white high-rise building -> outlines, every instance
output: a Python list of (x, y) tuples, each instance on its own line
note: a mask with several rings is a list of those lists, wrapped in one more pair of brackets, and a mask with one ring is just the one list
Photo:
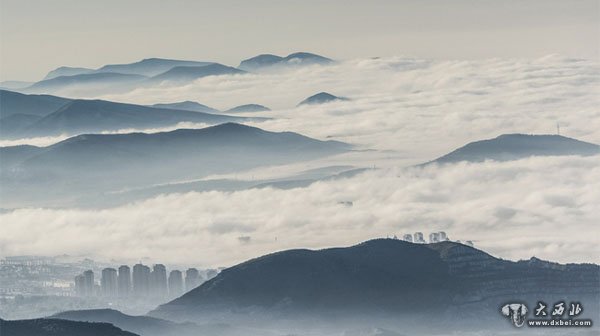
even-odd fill
[(439, 234), (439, 241), (447, 241), (449, 240), (446, 233), (444, 231), (440, 231)]
[(429, 243), (436, 243), (440, 241), (440, 237), (439, 233), (435, 232), (431, 232), (429, 236)]
[(413, 236), (414, 237), (413, 242), (416, 243), (426, 243), (424, 239), (423, 234), (422, 232), (415, 232)]

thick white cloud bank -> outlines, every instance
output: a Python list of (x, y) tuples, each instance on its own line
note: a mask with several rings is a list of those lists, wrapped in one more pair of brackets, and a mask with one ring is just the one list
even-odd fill
[[(166, 84), (152, 88), (140, 88), (127, 93), (101, 96), (74, 96), (84, 98), (98, 98), (130, 103), (147, 104), (192, 100), (224, 110), (240, 104), (257, 103), (270, 107), (274, 111), (263, 113), (243, 114), (274, 117), (270, 121), (252, 124), (265, 129), (275, 131), (293, 131), (321, 139), (330, 137), (368, 148), (395, 152), (415, 162), (419, 162), (447, 152), (470, 141), (493, 137), (505, 133), (555, 133), (558, 122), (563, 135), (600, 144), (600, 69), (597, 62), (551, 56), (531, 60), (511, 59), (493, 59), (474, 61), (439, 61), (394, 57), (343, 61), (330, 66), (315, 66), (268, 73), (206, 77), (184, 86), (170, 86)], [(350, 97), (351, 101), (312, 106), (295, 107), (302, 99), (321, 91), (326, 91), (339, 96)], [(48, 145), (53, 139), (30, 139), (2, 143), (2, 145), (33, 143)]]
[[(306, 247), (315, 248), (353, 244), (367, 239), (418, 231), (446, 231), (452, 239), (473, 240), (478, 247), (498, 256), (511, 259), (528, 258), (532, 256), (563, 262), (599, 262), (598, 233), (600, 194), (600, 157), (556, 157), (552, 158), (536, 158), (504, 163), (459, 164), (445, 167), (386, 169), (368, 172), (354, 178), (316, 183), (309, 187), (289, 190), (257, 189), (230, 193), (212, 192), (164, 195), (154, 199), (107, 210), (57, 210), (23, 209), (1, 215), (3, 233), (0, 239), (0, 254), (87, 254), (107, 259), (136, 260), (146, 257), (156, 261), (214, 266), (231, 265), (251, 257), (287, 248)], [(352, 206), (340, 204), (348, 201), (353, 202)]]
[[(367, 239), (417, 231), (446, 231), (452, 239), (473, 240), (477, 246), (497, 256), (513, 259), (536, 257), (564, 262), (599, 262), (600, 186), (600, 159), (596, 157), (535, 158), (505, 163), (460, 164), (445, 167), (401, 168), (412, 164), (427, 161), (469, 142), (508, 133), (554, 133), (559, 121), (562, 135), (600, 144), (599, 78), (598, 65), (594, 62), (549, 56), (532, 60), (434, 61), (397, 58), (352, 60), (325, 67), (316, 66), (277, 73), (208, 77), (185, 86), (142, 89), (123, 94), (99, 97), (105, 99), (146, 104), (190, 100), (223, 109), (245, 103), (258, 103), (274, 108), (271, 112), (255, 114), (275, 119), (253, 125), (269, 130), (298, 132), (312, 137), (350, 142), (360, 149), (373, 149), (377, 151), (356, 152), (335, 163), (369, 167), (375, 165), (381, 169), (343, 180), (320, 182), (307, 188), (288, 190), (264, 189), (230, 193), (214, 192), (164, 195), (151, 200), (100, 211), (72, 209), (22, 209), (0, 215), (0, 255), (29, 254), (55, 255), (65, 253), (98, 257), (137, 260), (146, 256), (155, 261), (212, 266), (225, 266), (277, 250), (300, 247), (314, 248), (353, 244)], [(327, 91), (353, 100), (316, 106), (295, 107), (298, 101), (320, 91)], [(340, 204), (346, 201), (354, 202), (352, 207)]]
[[(397, 151), (417, 162), (446, 152), (471, 141), (492, 137), (505, 133), (555, 133), (558, 121), (564, 135), (600, 144), (600, 76), (598, 64), (590, 61), (549, 56), (533, 60), (434, 61), (402, 58), (365, 59), (349, 61), (326, 67), (316, 66), (277, 73), (206, 77), (186, 86), (136, 90), (127, 94), (108, 96), (103, 98), (145, 104), (174, 101), (193, 100), (222, 109), (241, 104), (256, 103), (271, 107), (275, 111), (259, 115), (276, 117), (271, 121), (255, 125), (269, 130), (292, 131), (323, 139), (329, 137), (375, 149)], [(294, 107), (302, 99), (321, 91), (326, 91), (335, 95), (350, 97), (352, 101), (318, 106)]]

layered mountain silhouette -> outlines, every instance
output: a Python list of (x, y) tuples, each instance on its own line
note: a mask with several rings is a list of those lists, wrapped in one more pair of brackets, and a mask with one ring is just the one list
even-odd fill
[(135, 74), (127, 74), (104, 72), (102, 73), (90, 73), (67, 76), (62, 76), (40, 81), (22, 90), (23, 92), (32, 93), (50, 93), (65, 90), (79, 90), (92, 89), (97, 90), (114, 89), (120, 87), (126, 87), (140, 83), (148, 77)]
[(288, 250), (259, 257), (224, 270), (215, 278), (152, 312), (152, 316), (199, 320), (220, 318), (235, 323), (254, 323), (247, 317), (264, 324), (277, 324), (277, 320), (302, 320), (314, 323), (351, 323), (352, 319), (381, 320), (390, 326), (408, 327), (415, 320), (430, 318), (428, 327), (440, 323), (447, 326), (453, 321), (463, 327), (489, 323), (503, 325), (503, 318), (498, 318), (498, 309), (504, 303), (517, 300), (535, 305), (536, 300), (553, 301), (578, 298), (588, 309), (586, 316), (596, 316), (600, 299), (600, 266), (591, 264), (558, 264), (533, 258), (516, 262), (496, 258), (480, 250), (450, 241), (431, 244), (416, 244), (394, 239), (376, 239), (351, 247), (320, 250)]
[(59, 319), (42, 319), (20, 320), (11, 320), (9, 321), (0, 319), (0, 335), (13, 336), (137, 336), (136, 334), (122, 330), (108, 323), (98, 323), (70, 321)]
[(199, 112), (208, 113), (214, 113), (220, 111), (216, 109), (196, 102), (190, 101), (182, 101), (184, 102), (166, 103), (161, 103), (152, 105), (151, 107), (171, 109), (182, 110)]
[[(15, 205), (21, 202), (35, 202), (36, 190), (46, 190), (45, 195), (39, 195), (39, 201), (51, 200), (58, 202), (63, 196), (71, 198), (91, 192), (100, 193), (106, 191), (200, 178), (210, 174), (234, 172), (267, 165), (274, 165), (313, 159), (344, 152), (351, 148), (346, 144), (334, 141), (320, 141), (290, 132), (276, 133), (234, 123), (228, 123), (201, 129), (181, 129), (170, 132), (148, 134), (142, 133), (94, 135), (90, 134), (76, 136), (48, 147), (21, 146), (0, 148), (1, 164), (1, 180), (6, 196), (2, 203)], [(62, 186), (56, 189), (51, 186)]]
[(44, 80), (47, 80), (63, 76), (71, 76), (91, 73), (96, 71), (94, 69), (78, 67), (73, 67), (63, 66), (51, 71), (45, 76)]
[(70, 102), (72, 100), (64, 98), (47, 95), (27, 95), (15, 92), (4, 90), (0, 90), (0, 138), (10, 138), (18, 136), (23, 129), (36, 122), (45, 116), (55, 111)]
[(256, 104), (247, 104), (243, 105), (237, 106), (225, 111), (227, 113), (236, 113), (255, 112), (259, 112), (270, 111), (270, 109), (269, 108), (262, 105)]
[(350, 99), (343, 97), (339, 97), (326, 92), (320, 92), (305, 99), (298, 104), (298, 106), (305, 105), (313, 105), (326, 103), (336, 101), (346, 101)]
[(239, 68), (250, 71), (255, 70), (266, 67), (270, 67), (277, 64), (282, 61), (283, 57), (271, 54), (261, 54), (245, 60), (241, 61)]
[(149, 77), (157, 75), (169, 70), (174, 67), (179, 66), (201, 66), (211, 64), (212, 62), (191, 61), (156, 58), (148, 58), (133, 63), (117, 64), (113, 64), (105, 65), (97, 69), (70, 67), (63, 66), (49, 72), (44, 79), (50, 79), (62, 76), (69, 76), (93, 73), (115, 73), (141, 75), (144, 76)]
[(22, 89), (29, 86), (33, 84), (32, 82), (20, 81), (1, 81), (0, 84), (0, 89), (15, 90)]
[(304, 52), (297, 52), (284, 57), (271, 54), (263, 54), (244, 60), (240, 64), (238, 68), (249, 71), (253, 71), (280, 66), (298, 66), (318, 64), (329, 64), (333, 62), (331, 59), (315, 54)]
[(240, 117), (234, 117), (221, 114), (213, 114), (202, 112), (204, 105), (188, 103), (180, 104), (197, 110), (178, 109), (169, 107), (178, 105), (156, 106), (152, 107), (99, 100), (74, 100), (48, 95), (28, 95), (2, 90), (0, 94), (0, 109), (2, 113), (0, 121), (0, 137), (5, 139), (14, 138), (49, 136), (65, 134), (71, 135), (128, 129), (138, 129), (173, 126), (181, 122), (189, 122), (215, 124), (231, 121), (242, 121), (247, 119)]
[(235, 119), (226, 116), (179, 110), (153, 108), (137, 105), (120, 103), (98, 100), (74, 100), (58, 110), (29, 126), (26, 130), (26, 134), (47, 135), (92, 133), (131, 128), (148, 128), (172, 125), (183, 121), (214, 124)]
[(50, 318), (73, 321), (90, 322), (111, 324), (123, 330), (131, 332), (143, 336), (178, 336), (217, 335), (222, 335), (230, 332), (236, 329), (224, 324), (209, 324), (201, 326), (193, 323), (177, 323), (161, 319), (145, 316), (131, 316), (112, 309), (94, 309), (90, 310), (68, 311), (51, 316)]
[(451, 163), (463, 161), (480, 162), (487, 160), (503, 161), (519, 159), (534, 156), (554, 156), (575, 155), (584, 156), (600, 154), (600, 146), (597, 145), (558, 135), (538, 135), (516, 134), (505, 134), (492, 139), (472, 142), (431, 162), (440, 163)]
[(128, 91), (138, 87), (151, 86), (167, 82), (173, 84), (182, 84), (208, 76), (243, 74), (247, 70), (252, 71), (277, 66), (298, 66), (316, 64), (328, 64), (334, 61), (330, 59), (319, 55), (303, 52), (297, 52), (284, 57), (266, 54), (257, 56), (241, 62), (240, 69), (212, 62), (194, 61), (153, 58), (144, 59), (137, 62), (125, 64), (111, 64), (95, 69), (62, 66), (49, 72), (43, 80), (24, 87), (16, 86), (21, 92), (30, 93), (48, 93), (68, 95), (83, 95), (115, 93)]
[(16, 114), (37, 116), (42, 117), (47, 115), (55, 111), (66, 104), (71, 101), (71, 99), (48, 95), (28, 95), (6, 90), (0, 90), (0, 117), (2, 118)]
[(106, 65), (96, 69), (61, 67), (52, 71), (42, 80), (19, 90), (28, 93), (49, 93), (70, 95), (75, 94), (101, 94), (127, 91), (139, 87), (157, 84), (166, 81), (181, 83), (207, 76), (229, 74), (242, 73), (242, 70), (225, 66), (214, 62), (208, 62), (166, 59), (158, 58), (149, 58), (137, 62), (125, 64), (114, 64)]
[(127, 74), (135, 74), (150, 77), (158, 75), (176, 67), (184, 66), (187, 67), (199, 67), (213, 64), (213, 62), (179, 60), (156, 58), (149, 58), (137, 62), (126, 64), (116, 64), (106, 65), (96, 70), (95, 72), (107, 72)]
[(158, 83), (166, 81), (170, 82), (181, 83), (189, 82), (198, 79), (209, 76), (243, 74), (245, 71), (219, 64), (214, 63), (209, 65), (199, 66), (177, 66), (163, 73), (148, 79), (148, 82), (153, 83)]

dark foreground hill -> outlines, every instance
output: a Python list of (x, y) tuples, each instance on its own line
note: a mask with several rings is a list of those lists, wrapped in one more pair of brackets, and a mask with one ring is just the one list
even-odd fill
[(553, 156), (576, 155), (584, 156), (600, 154), (600, 146), (597, 145), (558, 135), (538, 135), (516, 134), (505, 134), (492, 139), (472, 142), (445, 155), (431, 162), (440, 163), (450, 163), (463, 161), (480, 162), (487, 160), (503, 161), (519, 159), (534, 156)]
[(336, 324), (347, 326), (376, 321), (382, 325), (395, 326), (396, 330), (419, 330), (419, 324), (428, 319), (428, 330), (450, 326), (462, 328), (498, 325), (503, 328), (507, 322), (499, 314), (500, 306), (510, 301), (527, 302), (532, 308), (538, 299), (553, 302), (563, 300), (581, 301), (587, 308), (587, 317), (598, 313), (600, 270), (599, 265), (585, 264), (557, 264), (533, 258), (516, 262), (499, 259), (477, 249), (449, 241), (433, 244), (415, 244), (393, 239), (377, 239), (351, 247), (320, 250), (289, 250), (260, 257), (222, 271), (218, 276), (179, 298), (158, 308), (150, 315), (201, 321), (208, 319), (219, 319), (251, 325), (256, 322), (281, 326), (281, 321), (304, 321), (306, 327)]
[(0, 319), (0, 335), (5, 336), (136, 336), (136, 334), (122, 330), (108, 323), (98, 323), (80, 322), (57, 319), (46, 319), (16, 320), (8, 321)]
[[(224, 174), (267, 165), (275, 165), (319, 158), (344, 152), (351, 148), (346, 144), (334, 141), (320, 141), (290, 132), (276, 133), (234, 123), (228, 123), (201, 129), (181, 129), (169, 132), (147, 134), (143, 133), (117, 134), (94, 134), (76, 136), (48, 147), (21, 146), (0, 148), (0, 181), (3, 186), (3, 202), (32, 201), (35, 194), (44, 199), (58, 200), (62, 197), (74, 197), (80, 193), (94, 193), (197, 179), (212, 174)], [(185, 112), (194, 114), (198, 112)]]
[(145, 316), (135, 316), (127, 315), (115, 310), (109, 309), (94, 309), (90, 310), (68, 311), (51, 316), (51, 318), (74, 321), (107, 323), (111, 324), (121, 329), (138, 334), (142, 336), (187, 336), (210, 335), (223, 335), (231, 332), (235, 329), (225, 324), (210, 324), (201, 326), (193, 323), (177, 323), (161, 319)]

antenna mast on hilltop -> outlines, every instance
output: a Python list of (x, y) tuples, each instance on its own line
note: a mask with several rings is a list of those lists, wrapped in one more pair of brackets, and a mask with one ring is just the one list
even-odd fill
[(556, 125), (557, 127), (557, 135), (560, 135), (560, 126), (558, 121)]

